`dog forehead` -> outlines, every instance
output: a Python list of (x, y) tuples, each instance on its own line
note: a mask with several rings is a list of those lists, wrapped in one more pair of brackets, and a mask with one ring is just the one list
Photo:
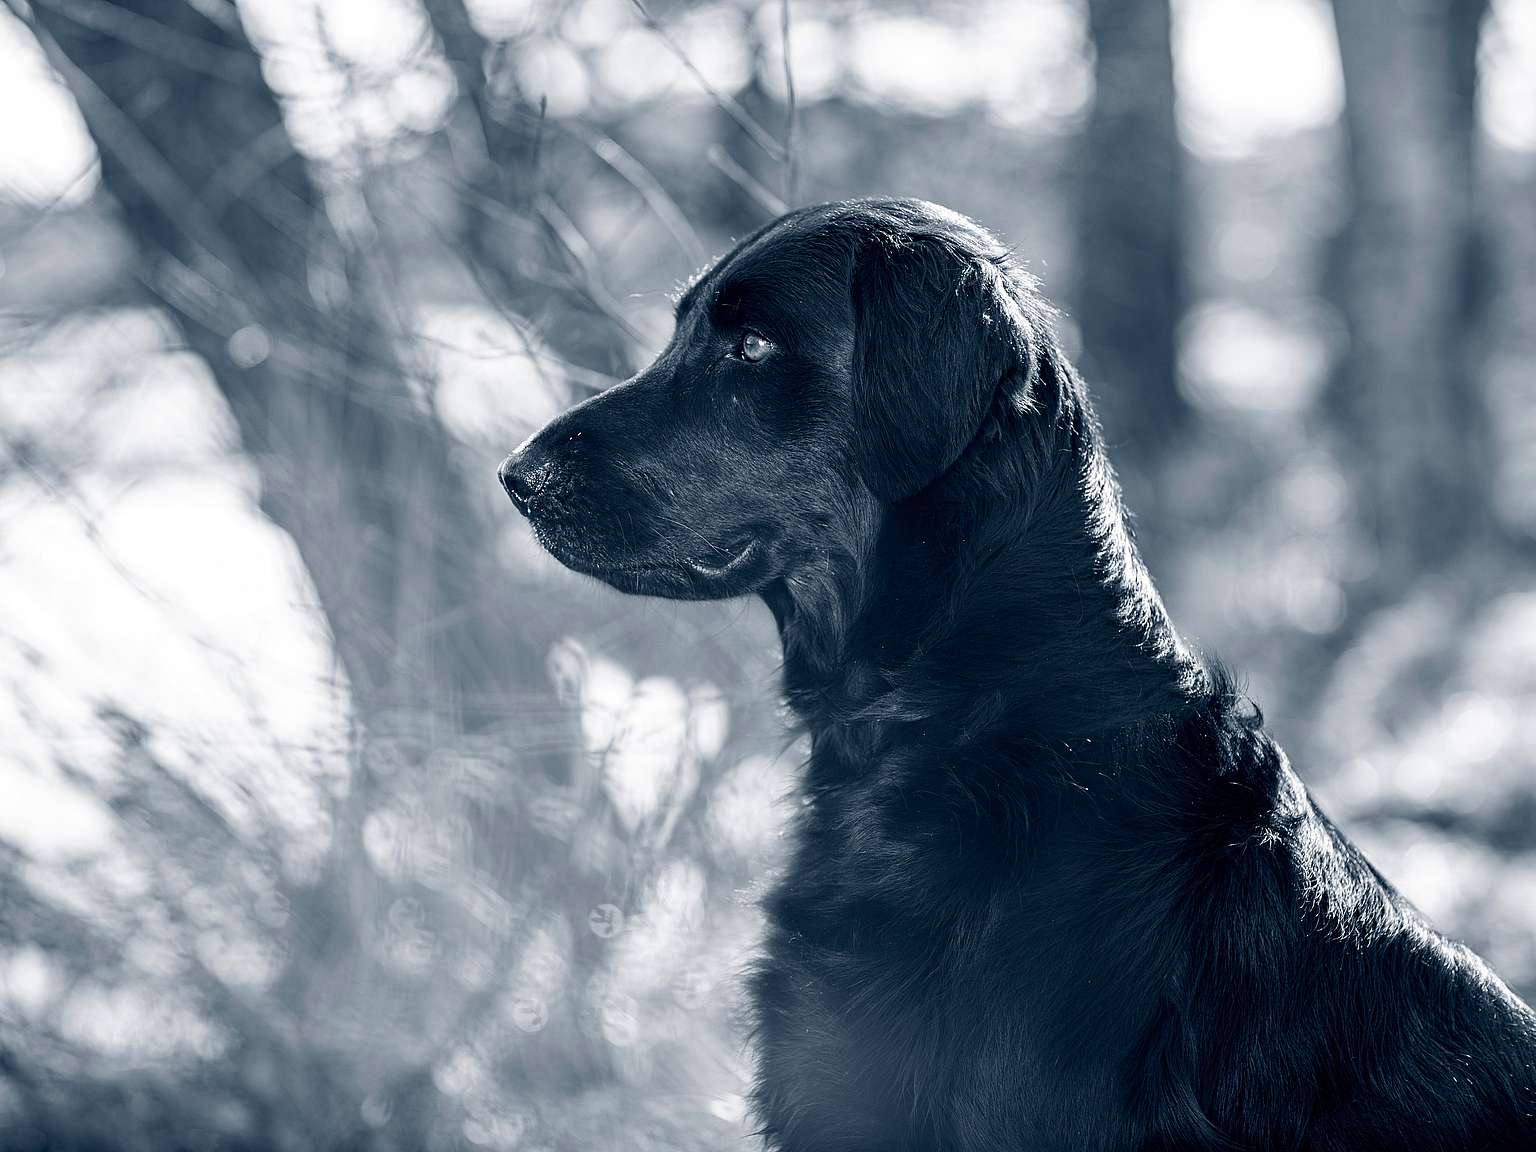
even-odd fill
[(916, 199), (878, 198), (827, 202), (791, 211), (758, 229), (697, 273), (678, 301), (677, 313), (680, 318), (701, 303), (706, 305), (730, 282), (759, 277), (791, 277), (804, 286), (815, 281), (829, 287), (846, 283), (857, 253), (872, 239), (888, 243), (899, 237), (944, 236), (980, 250), (997, 246), (997, 241), (971, 219), (942, 205)]
[(833, 248), (846, 252), (857, 248), (870, 239), (943, 235), (974, 240), (991, 239), (986, 230), (962, 214), (933, 202), (904, 198), (868, 198), (823, 203), (786, 214), (741, 243), (729, 256), (780, 250), (800, 250), (818, 251)]
[(761, 279), (779, 279), (804, 286), (814, 282), (832, 283), (846, 279), (846, 261), (842, 259), (836, 245), (829, 245), (824, 230), (809, 227), (798, 213), (777, 220), (744, 239), (697, 275), (677, 302), (677, 313), (680, 318), (701, 306), (706, 307), (729, 285)]
[(965, 253), (995, 255), (1008, 251), (991, 232), (962, 214), (939, 204), (915, 199), (880, 198), (830, 202), (791, 212), (741, 242), (715, 266), (720, 281), (757, 266), (771, 264), (792, 271), (795, 264), (806, 263), (821, 271), (849, 272), (856, 257), (874, 241), (883, 247), (902, 246), (917, 239), (939, 239)]

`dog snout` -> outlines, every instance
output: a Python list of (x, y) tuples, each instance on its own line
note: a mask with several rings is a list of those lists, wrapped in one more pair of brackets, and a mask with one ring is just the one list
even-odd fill
[(548, 479), (551, 469), (548, 463), (538, 464), (528, 459), (528, 452), (520, 449), (507, 457), (500, 466), (498, 476), (501, 484), (516, 507), (526, 515), (530, 503), (541, 491)]

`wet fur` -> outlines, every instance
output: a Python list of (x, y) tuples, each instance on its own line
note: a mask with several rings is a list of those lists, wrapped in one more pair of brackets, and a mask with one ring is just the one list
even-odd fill
[[(786, 695), (812, 737), (792, 863), (768, 902), (770, 928), (755, 982), (758, 1112), (769, 1145), (790, 1152), (927, 1152), (1120, 1149), (1433, 1150), (1536, 1148), (1536, 1018), (1472, 952), (1435, 934), (1319, 811), (1230, 677), (1183, 646), (1138, 558), (1086, 393), (1052, 336), (1049, 311), (1007, 250), (969, 221), (916, 201), (862, 201), (802, 211), (747, 239), (692, 288), (680, 307), (679, 344), (711, 340), (761, 310), (787, 352), (724, 410), (718, 389), (746, 379), (734, 367), (708, 368), (711, 401), (688, 400), (709, 358), (671, 349), (649, 374), (560, 418), (508, 462), (514, 474), (543, 476), (525, 510), (557, 556), (628, 591), (687, 596), (759, 593), (775, 613), (784, 647)], [(634, 477), (700, 469), (719, 487), (737, 485), (728, 518), (700, 494), (684, 512), (702, 539), (726, 540), (745, 522), (764, 544), (722, 582), (635, 568), (637, 555), (665, 570), (694, 545), (651, 526), (679, 509)], [(784, 467), (751, 490), (739, 478)]]

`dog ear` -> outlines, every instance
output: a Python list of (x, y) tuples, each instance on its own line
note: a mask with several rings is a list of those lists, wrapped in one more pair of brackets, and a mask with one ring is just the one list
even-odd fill
[(853, 308), (856, 328), (853, 361), (854, 457), (867, 486), (878, 498), (896, 502), (926, 487), (956, 461), (982, 424), (1001, 379), (1026, 361), (1024, 324), (999, 266), (983, 257), (967, 254), (942, 238), (904, 235), (871, 240), (859, 255), (853, 273)]

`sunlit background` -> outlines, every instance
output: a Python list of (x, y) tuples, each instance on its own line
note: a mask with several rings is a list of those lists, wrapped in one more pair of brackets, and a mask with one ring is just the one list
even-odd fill
[(1153, 571), (1187, 636), (1242, 671), (1306, 781), (1392, 880), (1529, 997), (1536, 985), (1536, 4), (1492, 1), (1316, 0), (1042, 0), (915, 3), (573, 0), (8, 0), (0, 17), (0, 1144), (20, 1149), (713, 1149), (752, 1146), (743, 1094), (751, 1065), (740, 993), (803, 751), (774, 702), (776, 638), (760, 604), (682, 605), (619, 598), (543, 558), (494, 481), (499, 457), (556, 410), (641, 366), (668, 338), (672, 295), (702, 264), (787, 205), (859, 194), (921, 195), (968, 213), (1005, 236), (1062, 306), (1061, 334), (1094, 383)]

